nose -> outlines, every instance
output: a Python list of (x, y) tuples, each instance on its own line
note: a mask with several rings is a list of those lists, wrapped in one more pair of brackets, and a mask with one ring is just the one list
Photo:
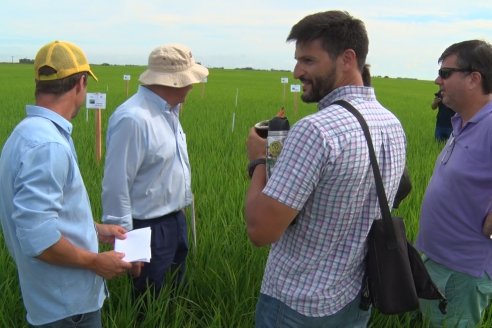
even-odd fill
[(297, 62), (294, 68), (293, 75), (295, 79), (299, 79), (302, 75), (302, 70), (298, 62)]

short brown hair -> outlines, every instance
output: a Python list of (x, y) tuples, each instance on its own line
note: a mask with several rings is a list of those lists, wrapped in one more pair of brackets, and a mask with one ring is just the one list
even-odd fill
[(305, 43), (320, 39), (323, 47), (332, 58), (336, 58), (347, 49), (351, 49), (356, 53), (359, 70), (362, 72), (367, 56), (369, 43), (366, 29), (364, 23), (360, 20), (353, 17), (346, 11), (332, 11), (321, 12), (307, 16), (293, 26), (286, 41), (295, 41), (299, 44)]
[(483, 40), (469, 40), (461, 42), (452, 45), (447, 48), (438, 59), (438, 63), (440, 63), (449, 56), (456, 55), (458, 68), (468, 69), (471, 71), (475, 71), (480, 73), (482, 77), (482, 88), (484, 93), (488, 94), (492, 93), (492, 45)]
[[(83, 76), (86, 76), (85, 83), (87, 83), (87, 78), (88, 72), (81, 72), (69, 76), (65, 78), (61, 79), (53, 80), (36, 80), (35, 95), (36, 97), (40, 94), (53, 94), (59, 96), (67, 92), (72, 89)], [(44, 66), (39, 68), (39, 75), (51, 75), (57, 72), (54, 69), (48, 66)]]

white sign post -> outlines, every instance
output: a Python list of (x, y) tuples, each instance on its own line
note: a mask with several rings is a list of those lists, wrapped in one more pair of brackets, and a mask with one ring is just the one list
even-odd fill
[(236, 112), (238, 104), (239, 91), (238, 87), (236, 90), (235, 105), (235, 111), (233, 112), (232, 121), (232, 132), (231, 130), (232, 134), (234, 132), (235, 124), (235, 120)]
[(125, 81), (126, 89), (126, 97), (128, 97), (129, 91), (129, 82), (131, 79), (131, 75), (123, 75), (123, 80)]
[(281, 82), (283, 85), (283, 95), (282, 102), (285, 107), (285, 100), (286, 92), (285, 88), (286, 90), (286, 86), (288, 83), (288, 78), (286, 77), (281, 77)]
[(290, 87), (291, 92), (294, 94), (294, 108), (296, 115), (298, 111), (298, 95), (301, 91), (301, 85), (299, 84), (292, 84)]
[(208, 80), (207, 81), (207, 77), (204, 77), (202, 81), (201, 82), (202, 85), (201, 90), (201, 98), (205, 97), (204, 96), (205, 90), (205, 84), (206, 84)]
[(106, 108), (106, 93), (87, 93), (86, 98), (86, 109), (95, 109), (95, 138), (96, 142), (95, 147), (96, 159), (99, 164), (102, 158), (102, 143), (101, 114), (102, 114), (101, 110)]

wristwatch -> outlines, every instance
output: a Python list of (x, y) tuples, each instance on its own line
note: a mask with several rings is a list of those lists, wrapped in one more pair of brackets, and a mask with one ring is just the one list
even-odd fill
[(257, 165), (263, 164), (264, 166), (266, 163), (266, 159), (264, 158), (260, 158), (250, 161), (247, 168), (248, 170), (249, 177), (252, 178), (254, 171)]

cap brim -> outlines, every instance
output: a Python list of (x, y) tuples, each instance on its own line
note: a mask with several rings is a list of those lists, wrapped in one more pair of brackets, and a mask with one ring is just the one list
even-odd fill
[(90, 69), (88, 72), (88, 73), (91, 77), (92, 75), (92, 77), (97, 83), (98, 79), (95, 75)]

